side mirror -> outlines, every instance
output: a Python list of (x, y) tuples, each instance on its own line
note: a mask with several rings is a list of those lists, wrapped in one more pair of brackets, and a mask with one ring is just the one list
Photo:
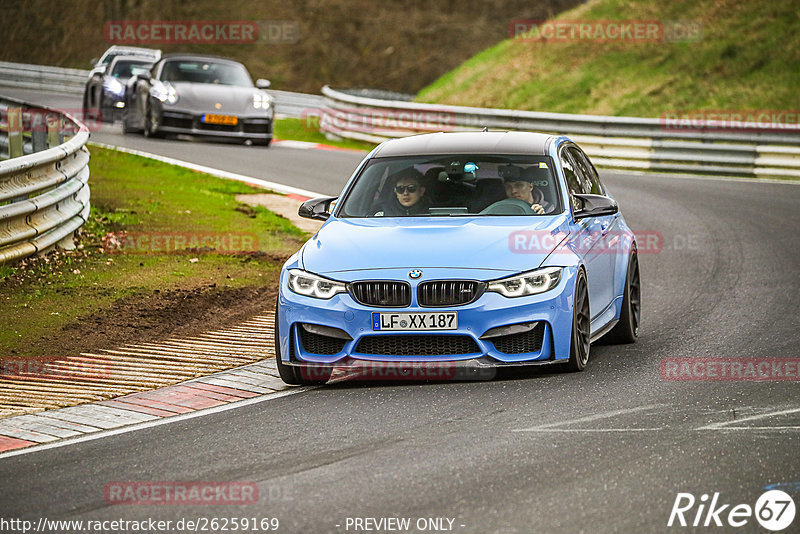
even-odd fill
[(609, 215), (613, 215), (619, 211), (618, 205), (615, 200), (607, 196), (590, 194), (575, 194), (574, 196), (580, 200), (582, 204), (581, 208), (573, 213), (576, 220), (589, 217), (593, 217)]
[(269, 80), (261, 78), (260, 78), (256, 80), (256, 87), (259, 89), (265, 89), (270, 87), (271, 83)]
[(97, 57), (91, 59), (90, 64), (93, 67), (95, 67), (99, 60), (99, 58)]
[(149, 72), (144, 72), (146, 73), (140, 73), (135, 76), (136, 80), (143, 80), (145, 81), (150, 79), (150, 75)]
[(321, 197), (314, 199), (308, 200), (302, 203), (298, 210), (298, 215), (305, 218), (321, 220), (327, 220), (331, 215), (329, 211), (331, 203), (339, 197)]

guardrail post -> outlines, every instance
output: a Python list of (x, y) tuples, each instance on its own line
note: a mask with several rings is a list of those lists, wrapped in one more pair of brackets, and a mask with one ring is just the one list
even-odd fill
[(58, 144), (63, 144), (66, 138), (65, 133), (67, 126), (67, 119), (62, 116), (59, 120), (59, 126), (57, 134)]
[(39, 152), (44, 150), (48, 148), (47, 137), (47, 133), (40, 124), (33, 129), (31, 133), (32, 143), (32, 148), (33, 152)]
[(54, 147), (59, 145), (59, 120), (52, 120), (47, 122), (47, 143), (50, 148)]
[(74, 234), (69, 234), (71, 235), (66, 236), (62, 239), (55, 245), (62, 250), (75, 250), (76, 246), (73, 239)]
[(18, 107), (9, 107), (7, 112), (8, 114), (8, 132), (9, 154), (9, 159), (22, 156), (24, 155), (22, 129), (22, 109)]

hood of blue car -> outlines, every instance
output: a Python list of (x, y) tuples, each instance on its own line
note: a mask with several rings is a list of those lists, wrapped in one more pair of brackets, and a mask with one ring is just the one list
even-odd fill
[(334, 219), (328, 221), (302, 248), (302, 265), (305, 270), (325, 275), (361, 270), (409, 268), (447, 268), (485, 270), (485, 277), (490, 278), (537, 268), (565, 235), (564, 216), (548, 217), (454, 217)]

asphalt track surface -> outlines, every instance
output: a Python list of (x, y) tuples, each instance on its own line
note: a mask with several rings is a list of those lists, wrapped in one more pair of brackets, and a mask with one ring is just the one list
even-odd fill
[[(146, 429), (0, 459), (0, 518), (101, 519), (278, 517), (281, 532), (357, 532), (347, 518), (409, 517), (413, 527), (419, 518), (450, 518), (453, 532), (662, 532), (694, 529), (666, 526), (678, 492), (719, 495), (719, 503), (754, 505), (767, 486), (783, 483), (799, 506), (800, 407), (797, 381), (676, 381), (663, 379), (659, 368), (665, 358), (798, 358), (799, 328), (800, 186), (603, 172), (604, 181), (620, 203), (627, 222), (638, 232), (660, 232), (663, 247), (641, 255), (643, 317), (640, 341), (626, 346), (593, 345), (587, 371), (575, 374), (544, 371), (505, 373), (493, 381), (449, 383), (379, 383), (315, 388), (262, 403)], [(336, 193), (362, 156), (356, 153), (246, 147), (123, 136), (110, 129), (93, 135), (97, 139), (325, 193)], [(104, 485), (116, 481), (251, 481), (259, 485), (259, 502), (243, 506), (110, 506), (104, 499)], [(753, 517), (737, 532), (765, 532)], [(698, 506), (685, 514), (691, 524)], [(799, 517), (790, 528), (798, 532)]]

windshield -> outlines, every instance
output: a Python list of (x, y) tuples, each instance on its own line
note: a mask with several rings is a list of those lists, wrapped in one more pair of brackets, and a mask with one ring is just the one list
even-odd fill
[(179, 82), (202, 83), (238, 86), (253, 87), (252, 81), (244, 66), (239, 64), (192, 60), (181, 60), (165, 62), (160, 79), (166, 82)]
[(117, 61), (112, 68), (111, 76), (122, 79), (127, 79), (133, 76), (147, 72), (152, 63), (146, 61), (127, 60), (123, 61)]
[(483, 216), (512, 215), (550, 215), (562, 211), (551, 159), (547, 156), (491, 155), (459, 155), (416, 156), (416, 157), (378, 158), (369, 161), (339, 205), (338, 217), (386, 217), (479, 215)]

